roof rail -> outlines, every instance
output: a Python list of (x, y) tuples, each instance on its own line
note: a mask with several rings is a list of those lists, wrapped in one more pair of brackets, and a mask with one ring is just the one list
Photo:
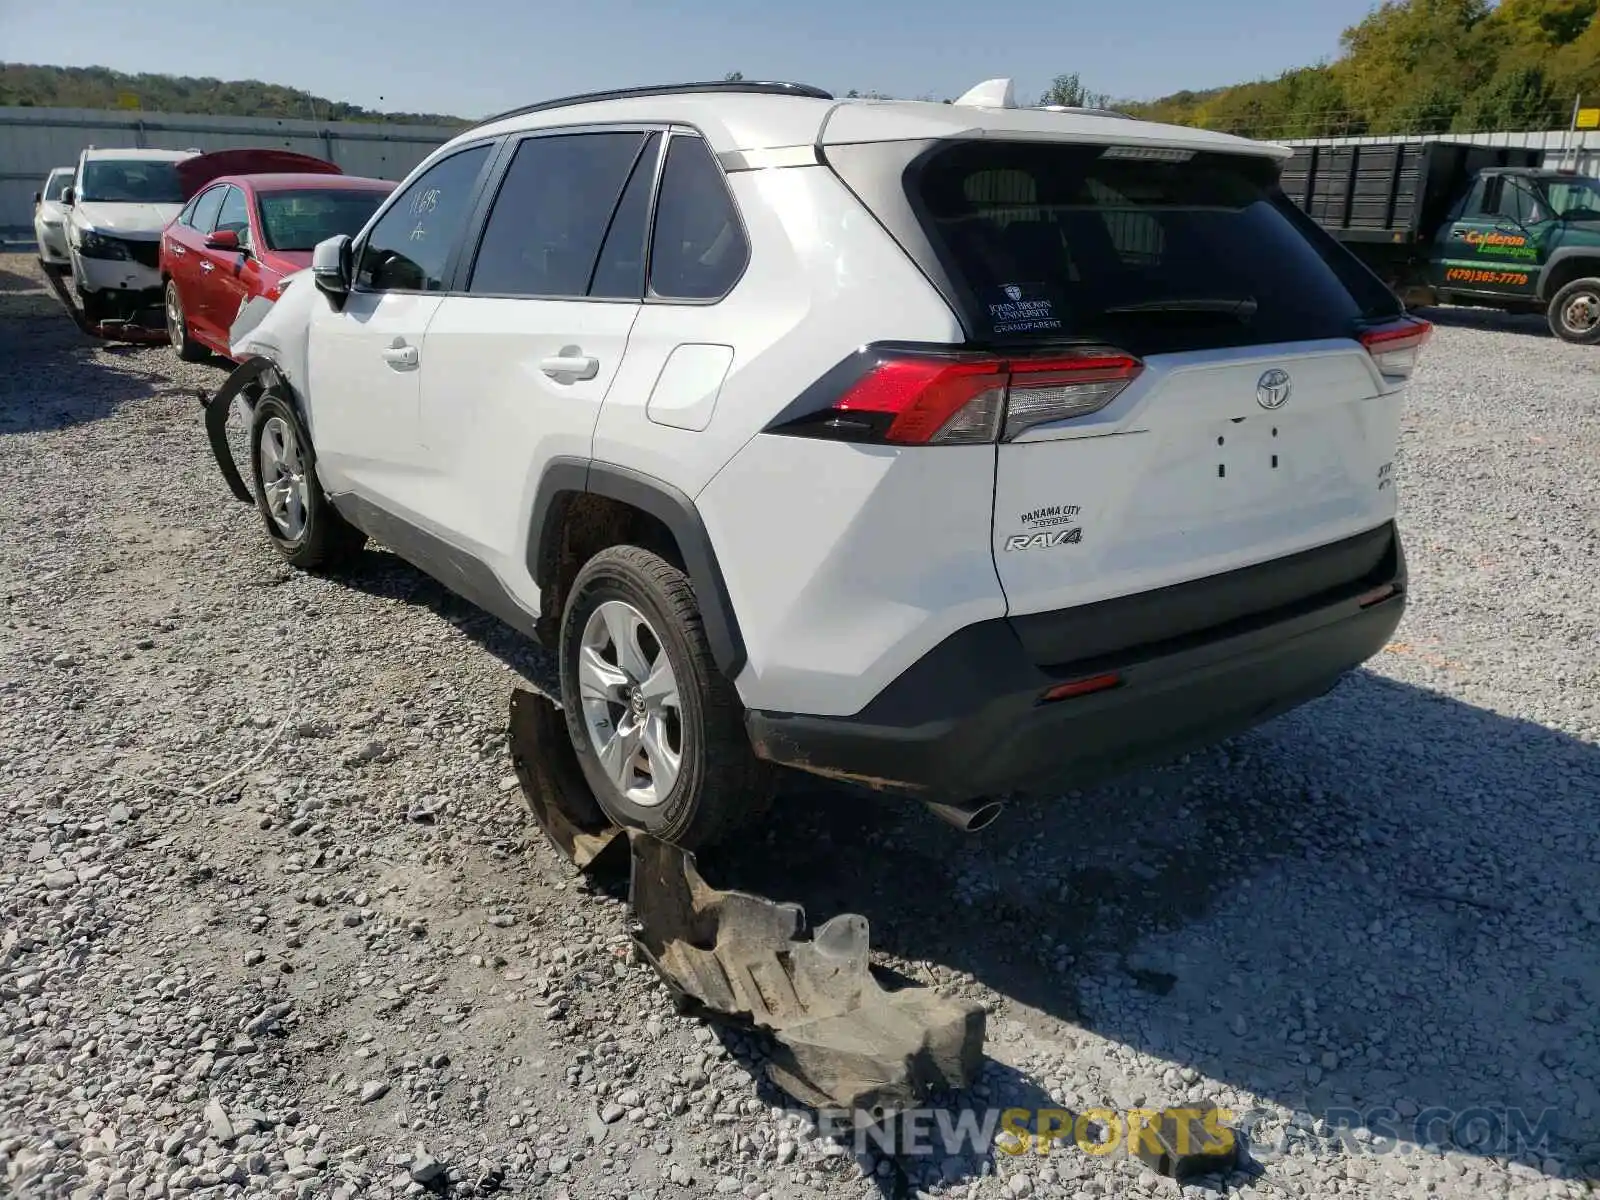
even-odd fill
[(1057, 105), (1041, 105), (1042, 111), (1068, 113), (1134, 120), (1138, 119), (1126, 113), (1115, 110), (1097, 107)]
[(833, 101), (834, 95), (819, 88), (802, 83), (729, 80), (674, 84), (649, 85), (579, 94), (543, 101), (509, 110), (481, 119), (468, 128), (475, 129), (500, 121), (538, 112), (596, 102), (642, 97), (703, 93), (720, 93), (785, 95)]

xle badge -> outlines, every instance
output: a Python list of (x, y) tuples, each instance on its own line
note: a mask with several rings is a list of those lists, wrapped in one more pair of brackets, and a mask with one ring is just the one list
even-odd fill
[(1048, 532), (1010, 535), (1007, 539), (1004, 547), (1006, 551), (1045, 549), (1072, 544), (1080, 544), (1082, 540), (1082, 527), (1075, 527)]

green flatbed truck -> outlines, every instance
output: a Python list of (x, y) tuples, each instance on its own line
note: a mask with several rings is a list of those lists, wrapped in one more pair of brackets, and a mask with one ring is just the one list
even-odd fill
[(1286, 195), (1367, 263), (1409, 305), (1456, 304), (1544, 314), (1555, 336), (1579, 344), (1600, 345), (1600, 179), (1542, 166), (1543, 152), (1529, 149), (1401, 140), (1389, 142), (1299, 146), (1281, 174)]

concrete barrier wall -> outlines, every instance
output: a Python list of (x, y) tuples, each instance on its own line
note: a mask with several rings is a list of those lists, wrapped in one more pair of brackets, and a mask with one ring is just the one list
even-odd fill
[(215, 150), (244, 146), (282, 148), (331, 160), (349, 174), (397, 180), (457, 130), (433, 126), (157, 113), (153, 112), (23, 107), (0, 107), (0, 229), (32, 231), (32, 197), (53, 167), (74, 165), (85, 146)]

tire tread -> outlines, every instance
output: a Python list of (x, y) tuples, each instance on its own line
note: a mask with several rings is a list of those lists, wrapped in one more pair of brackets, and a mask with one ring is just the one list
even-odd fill
[[(711, 652), (693, 585), (682, 570), (656, 553), (629, 543), (601, 550), (582, 567), (569, 593), (568, 611), (563, 615), (561, 662), (565, 673), (567, 641), (579, 635), (574, 621), (575, 602), (590, 583), (609, 573), (644, 585), (678, 630), (692, 660), (689, 668), (699, 692), (703, 716), (700, 774), (701, 799), (688, 809), (685, 819), (657, 833), (665, 840), (692, 849), (723, 841), (764, 814), (771, 805), (775, 789), (775, 771), (753, 754), (744, 724), (745, 709), (733, 686), (717, 666)], [(583, 758), (590, 750), (577, 740), (588, 734), (569, 706), (569, 730)]]
[[(314, 448), (293, 403), (276, 391), (267, 391), (256, 404), (250, 430), (250, 462), (257, 506), (269, 537), (279, 552), (291, 565), (309, 572), (327, 572), (344, 565), (362, 549), (367, 539), (366, 534), (346, 521), (326, 497), (316, 476)], [(308, 478), (309, 518), (305, 533), (297, 543), (280, 536), (266, 503), (259, 459), (260, 434), (266, 420), (275, 415), (289, 422), (298, 441)]]
[(1561, 314), (1569, 295), (1581, 289), (1600, 292), (1600, 278), (1582, 276), (1568, 282), (1552, 296), (1546, 311), (1547, 322), (1553, 334), (1559, 339), (1571, 344), (1586, 345), (1600, 345), (1600, 326), (1576, 337), (1569, 335)]

